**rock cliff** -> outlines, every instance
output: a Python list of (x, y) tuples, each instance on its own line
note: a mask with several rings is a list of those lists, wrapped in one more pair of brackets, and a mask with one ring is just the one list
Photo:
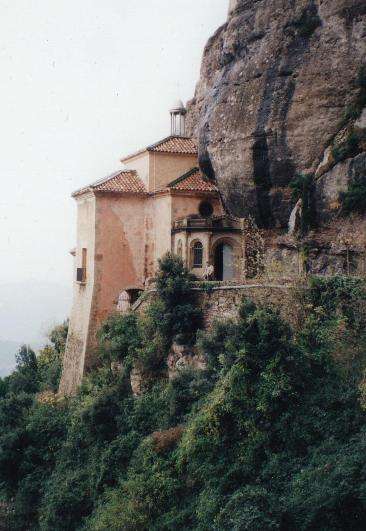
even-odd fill
[[(339, 194), (357, 179), (365, 179), (366, 157), (365, 153), (366, 111), (362, 111), (366, 104), (366, 0), (232, 0), (227, 21), (209, 41), (205, 49), (200, 77), (193, 100), (188, 105), (188, 129), (198, 140), (200, 165), (206, 174), (217, 181), (228, 209), (236, 216), (252, 215), (260, 228), (277, 230), (277, 235), (286, 232), (291, 214), (301, 195), (293, 191), (300, 179), (307, 182), (313, 211), (312, 240), (317, 239), (315, 247), (319, 250), (321, 238), (326, 248), (334, 236), (334, 220), (339, 218)], [(287, 236), (287, 243), (276, 241), (276, 248), (296, 246), (292, 236)], [(346, 220), (347, 232), (354, 233), (355, 221)], [(355, 226), (365, 229), (364, 221), (358, 220)]]

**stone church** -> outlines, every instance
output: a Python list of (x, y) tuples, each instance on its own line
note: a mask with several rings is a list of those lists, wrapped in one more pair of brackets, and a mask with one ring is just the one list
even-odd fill
[(171, 111), (171, 135), (121, 160), (123, 167), (113, 174), (73, 193), (77, 206), (77, 246), (71, 253), (74, 259), (74, 284), (73, 301), (60, 393), (67, 395), (74, 393), (83, 375), (95, 360), (96, 334), (102, 322), (114, 311), (126, 311), (154, 277), (160, 258), (169, 250), (181, 256), (187, 266), (198, 278), (203, 277), (205, 269), (209, 264), (214, 267), (215, 280), (238, 280), (242, 277), (243, 257), (243, 231), (242, 220), (230, 217), (226, 212), (215, 184), (207, 179), (198, 168), (197, 149), (194, 141), (185, 135), (185, 121), (186, 109), (179, 100)]

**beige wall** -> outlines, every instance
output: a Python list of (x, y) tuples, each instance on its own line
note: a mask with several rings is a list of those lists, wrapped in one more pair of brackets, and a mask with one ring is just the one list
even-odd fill
[(134, 157), (123, 163), (125, 167), (125, 169), (130, 170), (135, 170), (138, 174), (142, 181), (144, 182), (146, 189), (148, 189), (149, 176), (149, 172), (150, 156), (149, 152), (146, 151)]
[(219, 196), (216, 194), (185, 194), (177, 193), (172, 196), (172, 215), (173, 221), (193, 215), (199, 215), (199, 206), (202, 201), (209, 201), (212, 205), (214, 209), (213, 215), (218, 216), (223, 214), (223, 210)]
[(149, 189), (150, 192), (163, 189), (171, 182), (184, 174), (191, 169), (198, 166), (197, 155), (185, 155), (150, 152)]
[[(74, 278), (73, 297), (73, 303), (70, 318), (69, 331), (63, 365), (63, 371), (60, 386), (60, 393), (67, 395), (72, 394), (80, 383), (84, 370), (85, 353), (90, 319), (90, 314), (94, 289), (94, 282), (95, 220), (95, 198), (93, 194), (85, 194), (77, 198), (77, 238), (76, 255), (73, 261), (74, 265), (73, 278)], [(82, 267), (82, 249), (87, 248), (87, 280), (85, 284), (76, 282), (76, 268)]]
[(150, 151), (146, 151), (131, 158), (123, 163), (126, 169), (131, 170), (136, 170), (139, 176), (143, 181), (149, 192), (152, 192), (163, 189), (171, 182), (184, 174), (191, 169), (198, 166), (197, 155), (183, 155), (177, 154), (161, 153)]
[(171, 229), (172, 225), (171, 202), (171, 197), (168, 193), (163, 195), (151, 196), (147, 201), (145, 219), (145, 226), (148, 227), (146, 243), (148, 268), (147, 266), (147, 277), (154, 276), (158, 266), (158, 259), (162, 257), (166, 252), (171, 250)]

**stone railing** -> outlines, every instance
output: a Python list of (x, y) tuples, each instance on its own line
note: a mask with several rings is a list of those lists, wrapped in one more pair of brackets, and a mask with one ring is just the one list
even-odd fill
[(240, 221), (235, 220), (230, 218), (226, 216), (218, 216), (220, 217), (204, 218), (187, 218), (176, 220), (173, 224), (173, 231), (186, 230), (201, 230), (222, 231), (228, 230), (237, 231), (241, 231)]

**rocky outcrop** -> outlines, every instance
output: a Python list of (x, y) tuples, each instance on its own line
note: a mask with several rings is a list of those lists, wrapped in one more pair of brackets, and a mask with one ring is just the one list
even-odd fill
[[(339, 124), (347, 108), (351, 108), (359, 90), (357, 79), (366, 56), (366, 0), (253, 0), (231, 0), (228, 20), (208, 42), (204, 54), (200, 78), (194, 99), (189, 103), (188, 130), (198, 138), (200, 166), (208, 176), (216, 178), (226, 204), (231, 213), (238, 216), (253, 215), (260, 227), (285, 230), (297, 199), (292, 196), (289, 185), (297, 174), (316, 174), (320, 179), (315, 191), (321, 222), (328, 222), (339, 193), (348, 184), (351, 162), (338, 161), (333, 156), (332, 142), (344, 124)], [(349, 115), (355, 128), (362, 127), (365, 121), (364, 114), (355, 117), (350, 111)], [(347, 158), (358, 156), (364, 148), (361, 141), (357, 153), (350, 153)]]
[(318, 222), (320, 226), (328, 224), (336, 220), (338, 215), (338, 221), (341, 208), (340, 199), (342, 193), (346, 192), (351, 184), (366, 180), (366, 153), (362, 153), (354, 157), (339, 162), (331, 169), (319, 177), (315, 182), (315, 195), (314, 199)]
[(188, 369), (195, 369), (193, 370), (204, 369), (206, 366), (206, 361), (203, 356), (194, 351), (190, 348), (185, 345), (181, 345), (173, 342), (170, 352), (167, 359), (168, 373), (169, 379), (173, 379), (178, 376), (181, 371)]

